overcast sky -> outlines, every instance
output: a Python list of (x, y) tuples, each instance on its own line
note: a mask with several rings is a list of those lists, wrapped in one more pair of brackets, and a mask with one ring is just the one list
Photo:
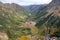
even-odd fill
[(5, 3), (16, 3), (22, 5), (26, 5), (37, 4), (47, 4), (51, 2), (53, 0), (0, 0), (1, 1)]

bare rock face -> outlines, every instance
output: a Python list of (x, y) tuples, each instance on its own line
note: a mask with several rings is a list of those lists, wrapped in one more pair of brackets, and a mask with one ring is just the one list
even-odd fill
[(0, 32), (0, 40), (8, 40), (8, 37), (6, 33)]

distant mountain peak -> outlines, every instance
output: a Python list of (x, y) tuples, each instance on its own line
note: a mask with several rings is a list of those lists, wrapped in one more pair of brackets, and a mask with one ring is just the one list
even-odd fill
[(0, 3), (2, 3), (1, 0)]

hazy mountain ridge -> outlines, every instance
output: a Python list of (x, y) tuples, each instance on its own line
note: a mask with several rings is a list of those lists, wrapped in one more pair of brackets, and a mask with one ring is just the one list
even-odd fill
[(24, 8), (28, 10), (33, 14), (38, 11), (38, 9), (42, 10), (47, 4), (42, 4), (38, 5), (34, 5), (24, 6)]

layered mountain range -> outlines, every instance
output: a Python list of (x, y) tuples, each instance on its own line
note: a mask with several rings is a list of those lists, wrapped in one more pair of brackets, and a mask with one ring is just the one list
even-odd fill
[(34, 5), (24, 6), (24, 8), (28, 10), (33, 14), (37, 13), (39, 9), (40, 10), (41, 10), (48, 4), (42, 4), (40, 5)]

